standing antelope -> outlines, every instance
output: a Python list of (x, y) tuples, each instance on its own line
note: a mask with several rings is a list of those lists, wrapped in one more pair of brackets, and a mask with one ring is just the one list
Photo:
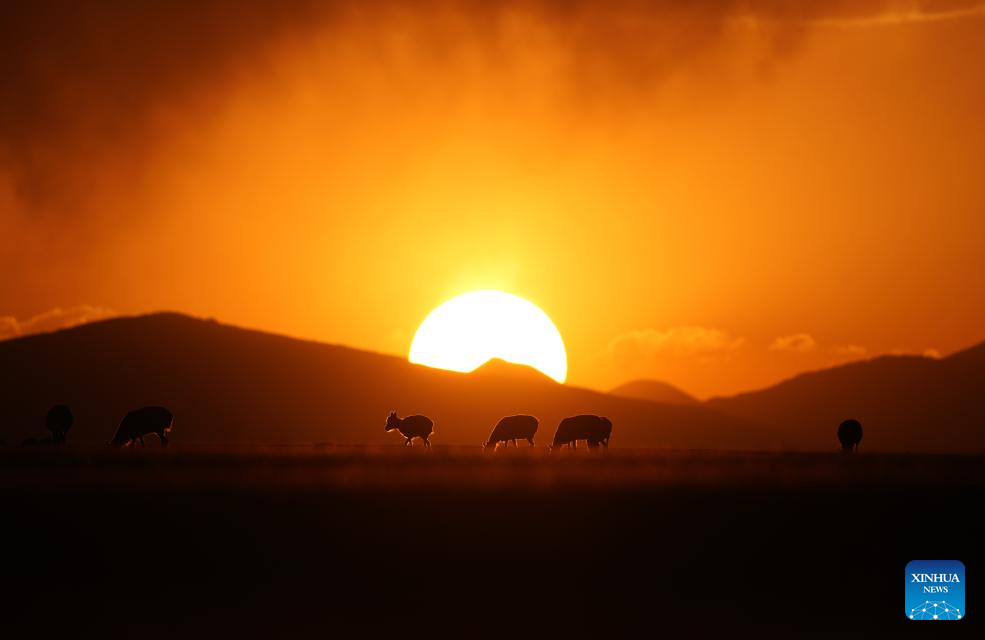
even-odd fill
[(414, 415), (408, 416), (402, 419), (396, 416), (396, 411), (391, 411), (388, 415), (385, 427), (385, 432), (389, 432), (395, 429), (406, 438), (405, 446), (412, 446), (412, 439), (416, 437), (421, 439), (426, 447), (430, 447), (429, 437), (433, 432), (433, 421), (425, 416), (419, 415)]

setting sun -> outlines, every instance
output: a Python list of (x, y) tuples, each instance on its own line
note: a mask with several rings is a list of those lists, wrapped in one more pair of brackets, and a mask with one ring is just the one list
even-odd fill
[(530, 366), (563, 384), (567, 375), (567, 355), (560, 333), (547, 314), (534, 304), (517, 296), (498, 291), (484, 290), (462, 294), (440, 305), (427, 316), (418, 329), (411, 345), (409, 356), (410, 362), (438, 368), (467, 372), (474, 370), (493, 358)]

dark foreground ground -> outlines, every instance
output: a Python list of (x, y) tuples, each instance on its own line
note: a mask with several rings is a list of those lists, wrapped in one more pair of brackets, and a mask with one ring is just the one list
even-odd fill
[[(738, 632), (750, 626), (769, 635), (980, 634), (985, 613), (985, 583), (978, 560), (985, 529), (985, 470), (982, 458), (612, 451), (548, 457), (541, 449), (483, 456), (472, 450), (331, 449), (153, 450), (130, 451), (0, 449), (0, 503), (2, 510), (2, 617), (5, 628), (42, 634), (54, 630), (107, 637), (249, 637), (419, 635), (471, 637), (504, 630), (513, 636), (679, 637)], [(902, 613), (904, 567), (912, 559), (961, 559), (967, 567), (967, 619), (934, 629), (907, 620)]]

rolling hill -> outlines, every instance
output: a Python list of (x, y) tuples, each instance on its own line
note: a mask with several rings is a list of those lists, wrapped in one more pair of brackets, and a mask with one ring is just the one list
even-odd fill
[(76, 418), (69, 444), (93, 444), (108, 441), (126, 410), (149, 404), (164, 404), (175, 413), (174, 443), (279, 443), (400, 444), (398, 435), (384, 433), (383, 425), (389, 409), (402, 414), (423, 413), (435, 419), (435, 444), (479, 444), (502, 415), (530, 413), (542, 420), (537, 442), (548, 442), (559, 419), (570, 414), (593, 413), (609, 416), (615, 425), (612, 446), (754, 449), (781, 447), (781, 440), (769, 430), (703, 407), (650, 403), (558, 384), (535, 371), (495, 361), (468, 375), (412, 365), (402, 358), (244, 329), (170, 313), (135, 317), (111, 319), (56, 332), (0, 342), (0, 388), (5, 389), (0, 409), (0, 436), (12, 444), (27, 436), (42, 437), (45, 411), (54, 403), (69, 403)]

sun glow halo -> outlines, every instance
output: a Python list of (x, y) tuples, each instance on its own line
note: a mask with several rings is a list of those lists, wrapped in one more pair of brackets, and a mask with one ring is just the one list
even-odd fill
[(567, 358), (564, 343), (558, 330), (547, 314), (534, 304), (515, 295), (493, 290), (482, 290), (462, 294), (442, 304), (433, 310), (420, 325), (412, 342), (408, 359), (412, 363), (462, 372), (473, 371), (491, 359), (498, 358), (513, 363), (531, 366), (560, 383), (565, 381), (567, 373)]

